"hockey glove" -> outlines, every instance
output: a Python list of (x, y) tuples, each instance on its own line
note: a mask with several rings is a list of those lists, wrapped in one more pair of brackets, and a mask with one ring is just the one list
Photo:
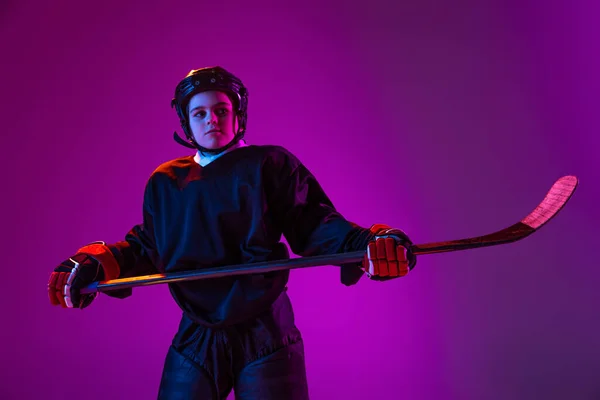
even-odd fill
[(376, 235), (373, 240), (368, 243), (366, 252), (362, 267), (369, 278), (373, 280), (386, 280), (406, 276), (410, 270), (412, 270), (416, 264), (416, 257), (409, 250), (412, 243), (408, 237), (402, 230), (390, 228), (389, 226), (380, 224), (375, 224), (368, 229)]
[(118, 264), (107, 246), (102, 242), (98, 242), (81, 248), (74, 256), (61, 263), (51, 274), (48, 285), (48, 292), (50, 303), (57, 306), (59, 305), (65, 308), (78, 308), (82, 309), (89, 306), (98, 294), (97, 292), (83, 295), (79, 293), (80, 289), (89, 285), (97, 281), (116, 279), (119, 275), (120, 270)]

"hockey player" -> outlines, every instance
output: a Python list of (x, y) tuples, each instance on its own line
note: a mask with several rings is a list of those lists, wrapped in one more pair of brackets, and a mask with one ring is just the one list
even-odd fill
[[(96, 242), (83, 246), (51, 273), (48, 289), (51, 304), (69, 308), (86, 308), (98, 295), (80, 295), (78, 290), (96, 281), (288, 258), (287, 246), (280, 242), (283, 235), (294, 253), (302, 257), (365, 250), (365, 259), (361, 265), (346, 265), (341, 267), (341, 282), (346, 285), (356, 284), (364, 272), (372, 280), (386, 280), (406, 275), (415, 265), (417, 259), (407, 250), (412, 242), (401, 230), (378, 224), (365, 229), (345, 219), (335, 208), (311, 172), (289, 150), (273, 145), (248, 145), (244, 139), (247, 121), (248, 92), (241, 80), (221, 67), (210, 67), (191, 71), (176, 87), (172, 105), (176, 109), (186, 140), (175, 134), (177, 142), (195, 150), (195, 154), (178, 158), (160, 165), (151, 175), (145, 186), (142, 221), (127, 233), (123, 241), (111, 244)], [(237, 399), (307, 399), (308, 395), (302, 336), (294, 321), (293, 310), (286, 292), (289, 271), (274, 272), (168, 284), (172, 296), (182, 310), (181, 322), (167, 353), (158, 394), (158, 399), (224, 399), (233, 389)], [(131, 296), (131, 288), (106, 293), (119, 298)]]

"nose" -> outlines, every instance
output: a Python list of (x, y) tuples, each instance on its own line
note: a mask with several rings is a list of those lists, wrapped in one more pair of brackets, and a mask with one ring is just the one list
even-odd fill
[(208, 124), (216, 125), (218, 120), (218, 118), (215, 112), (211, 112), (207, 121)]

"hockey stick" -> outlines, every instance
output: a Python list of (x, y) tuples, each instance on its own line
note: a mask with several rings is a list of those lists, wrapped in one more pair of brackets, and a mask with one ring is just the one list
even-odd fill
[[(82, 289), (81, 293), (103, 292), (113, 290), (167, 283), (232, 276), (254, 273), (263, 273), (284, 270), (329, 265), (358, 264), (362, 262), (365, 252), (360, 251), (337, 254), (297, 258), (284, 260), (235, 265), (172, 273), (149, 275), (96, 282)], [(578, 184), (576, 176), (564, 176), (555, 182), (541, 203), (528, 215), (516, 224), (502, 230), (482, 236), (458, 240), (415, 245), (410, 248), (414, 255), (420, 255), (470, 249), (503, 244), (520, 240), (532, 234), (549, 221), (562, 209), (573, 194)]]

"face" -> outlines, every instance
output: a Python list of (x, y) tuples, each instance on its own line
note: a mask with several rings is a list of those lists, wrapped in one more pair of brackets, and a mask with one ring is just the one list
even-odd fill
[(191, 131), (196, 142), (201, 146), (210, 149), (219, 148), (228, 144), (234, 137), (237, 130), (237, 122), (231, 101), (225, 93), (217, 91), (206, 91), (194, 95), (190, 100), (188, 107), (188, 118)]

